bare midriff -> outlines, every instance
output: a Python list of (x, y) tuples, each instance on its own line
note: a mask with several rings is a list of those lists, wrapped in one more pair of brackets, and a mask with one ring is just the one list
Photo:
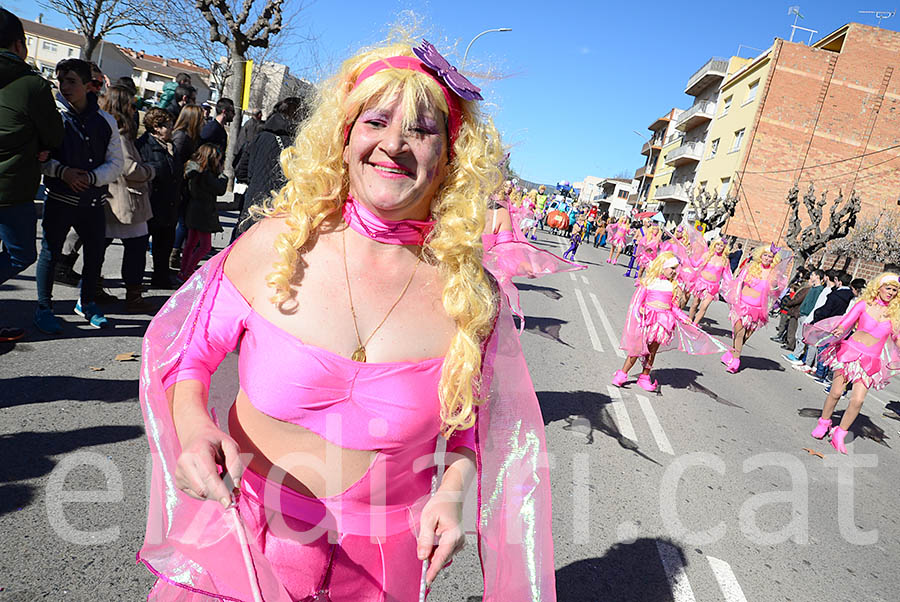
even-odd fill
[(649, 301), (645, 304), (649, 307), (660, 310), (667, 310), (671, 307), (671, 303), (665, 303), (661, 301)]
[(343, 448), (301, 426), (272, 418), (255, 408), (244, 391), (240, 390), (228, 416), (229, 433), (237, 444), (242, 454), (252, 454), (251, 460), (243, 462), (253, 471), (264, 476), (271, 475), (275, 479), (282, 469), (286, 474), (283, 485), (309, 497), (320, 498), (339, 495), (365, 476), (378, 454), (378, 450), (359, 450)]

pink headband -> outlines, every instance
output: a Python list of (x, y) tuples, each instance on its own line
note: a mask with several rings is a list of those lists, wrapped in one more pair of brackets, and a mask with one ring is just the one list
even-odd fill
[[(352, 89), (358, 87), (361, 82), (378, 72), (387, 69), (402, 69), (416, 71), (427, 75), (433, 79), (441, 89), (449, 109), (448, 124), (449, 143), (450, 149), (449, 155), (452, 155), (452, 149), (458, 134), (462, 119), (462, 111), (458, 96), (431, 70), (418, 58), (409, 56), (393, 56), (373, 62), (364, 69), (357, 78)], [(350, 127), (348, 124), (345, 136), (349, 134)]]

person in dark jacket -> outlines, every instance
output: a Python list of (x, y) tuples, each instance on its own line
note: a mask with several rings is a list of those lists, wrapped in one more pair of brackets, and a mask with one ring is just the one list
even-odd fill
[[(50, 150), (57, 148), (63, 140), (63, 123), (55, 105), (50, 84), (26, 64), (27, 50), (26, 39), (21, 21), (7, 10), (0, 8), (0, 240), (2, 247), (0, 254), (0, 285), (35, 263), (36, 257), (36, 213), (34, 201), (40, 182), (41, 162), (48, 158)], [(0, 325), (0, 343), (22, 339), (25, 333), (23, 328)]]
[(169, 112), (173, 119), (173, 121), (177, 119), (185, 106), (194, 105), (196, 102), (196, 89), (188, 84), (182, 84), (175, 88), (174, 96), (164, 108)]
[(169, 265), (169, 259), (175, 234), (175, 225), (177, 218), (177, 206), (180, 198), (181, 176), (181, 169), (170, 140), (172, 123), (171, 116), (167, 111), (153, 107), (144, 116), (145, 133), (137, 140), (137, 147), (143, 161), (155, 170), (156, 176), (153, 180), (150, 192), (150, 203), (153, 215), (148, 224), (148, 230), (152, 240), (152, 252), (153, 274), (150, 285), (155, 288), (168, 289), (175, 287)]
[(736, 248), (729, 255), (729, 262), (730, 268), (732, 273), (734, 273), (740, 263), (743, 254), (742, 243), (737, 243)]
[(185, 210), (185, 223), (188, 229), (179, 276), (182, 280), (187, 280), (196, 268), (200, 261), (211, 250), (211, 234), (223, 230), (218, 218), (216, 203), (217, 197), (226, 192), (228, 179), (222, 174), (223, 163), (220, 151), (216, 145), (204, 143), (197, 151), (185, 167), (185, 191), (187, 195)]
[(273, 191), (281, 188), (286, 183), (279, 160), (281, 152), (292, 144), (296, 129), (309, 114), (309, 104), (303, 97), (288, 97), (276, 103), (272, 113), (262, 126), (239, 165), (238, 170), (246, 173), (248, 187), (245, 193), (245, 205), (241, 210), (237, 225), (232, 232), (232, 242), (252, 224), (250, 213), (251, 207), (261, 205)]
[(179, 86), (190, 87), (192, 84), (192, 80), (190, 75), (185, 73), (178, 73), (175, 77), (175, 81), (170, 81), (163, 85), (162, 92), (160, 96), (159, 101), (156, 106), (160, 108), (167, 108), (176, 96), (176, 90)]
[(38, 303), (34, 321), (40, 331), (50, 334), (61, 332), (62, 325), (52, 310), (52, 291), (55, 266), (62, 254), (66, 233), (73, 227), (82, 241), (84, 258), (79, 301), (75, 304), (75, 312), (85, 318), (94, 328), (103, 328), (109, 323), (94, 301), (105, 247), (105, 208), (108, 186), (121, 175), (124, 163), (118, 125), (113, 117), (99, 108), (96, 96), (86, 90), (91, 77), (90, 64), (80, 59), (65, 59), (57, 64), (56, 71), (60, 92), (57, 96), (57, 105), (64, 122), (63, 144), (51, 153), (50, 158), (42, 167), (47, 193), (42, 220), (43, 240), (36, 271)]
[(201, 131), (201, 139), (203, 143), (209, 143), (218, 147), (223, 157), (227, 148), (228, 136), (226, 126), (232, 122), (235, 116), (234, 102), (230, 99), (222, 97), (218, 100), (215, 106), (216, 116), (205, 124)]
[(184, 224), (184, 193), (180, 183), (184, 174), (184, 167), (202, 143), (200, 135), (205, 119), (202, 107), (195, 105), (188, 105), (182, 109), (180, 114), (175, 122), (175, 128), (172, 132), (172, 145), (175, 151), (175, 159), (179, 176), (178, 201), (176, 205), (178, 209), (178, 221), (175, 227), (175, 239), (169, 259), (169, 267), (176, 271), (181, 270), (181, 248), (187, 235), (187, 229)]
[[(849, 285), (852, 279), (850, 275), (844, 271), (839, 271), (836, 276), (837, 285), (828, 295), (823, 305), (814, 311), (812, 322), (814, 323), (824, 319), (844, 314), (854, 295)], [(815, 378), (820, 382), (825, 382), (828, 372), (828, 368), (818, 360), (815, 373)]]
[(814, 277), (810, 276), (807, 281), (794, 283), (792, 294), (786, 295), (780, 301), (781, 315), (776, 335), (770, 339), (782, 344), (783, 349), (793, 350), (796, 344), (796, 333), (798, 321), (800, 314), (800, 308), (812, 288)]

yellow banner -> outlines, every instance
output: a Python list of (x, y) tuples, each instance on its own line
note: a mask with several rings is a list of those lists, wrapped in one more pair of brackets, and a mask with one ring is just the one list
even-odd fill
[(253, 60), (246, 60), (244, 68), (245, 72), (244, 77), (244, 85), (242, 95), (242, 110), (247, 110), (249, 102), (253, 65)]

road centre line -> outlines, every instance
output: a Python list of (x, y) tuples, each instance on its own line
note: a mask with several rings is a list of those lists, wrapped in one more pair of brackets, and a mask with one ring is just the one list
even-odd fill
[(619, 347), (613, 328), (595, 294), (590, 292), (589, 296), (596, 311), (600, 318), (602, 324), (613, 349), (619, 358), (625, 358), (625, 354)]
[(593, 322), (590, 316), (583, 296), (580, 290), (576, 288), (575, 291), (576, 297), (584, 319), (594, 349), (599, 352), (604, 352), (598, 336)]
[(637, 436), (621, 396), (619, 389), (611, 385), (607, 385), (608, 393), (612, 401), (610, 405), (613, 411), (615, 423), (621, 435), (627, 439), (633, 441), (637, 441)]
[(692, 589), (684, 570), (684, 565), (679, 551), (671, 545), (657, 540), (657, 550), (669, 583), (674, 602), (696, 602)]
[(642, 410), (658, 447), (662, 452), (670, 455), (674, 455), (673, 449), (648, 398), (641, 395), (635, 395)]
[(706, 556), (708, 561), (723, 594), (726, 602), (748, 602), (729, 564), (722, 560), (710, 556)]

